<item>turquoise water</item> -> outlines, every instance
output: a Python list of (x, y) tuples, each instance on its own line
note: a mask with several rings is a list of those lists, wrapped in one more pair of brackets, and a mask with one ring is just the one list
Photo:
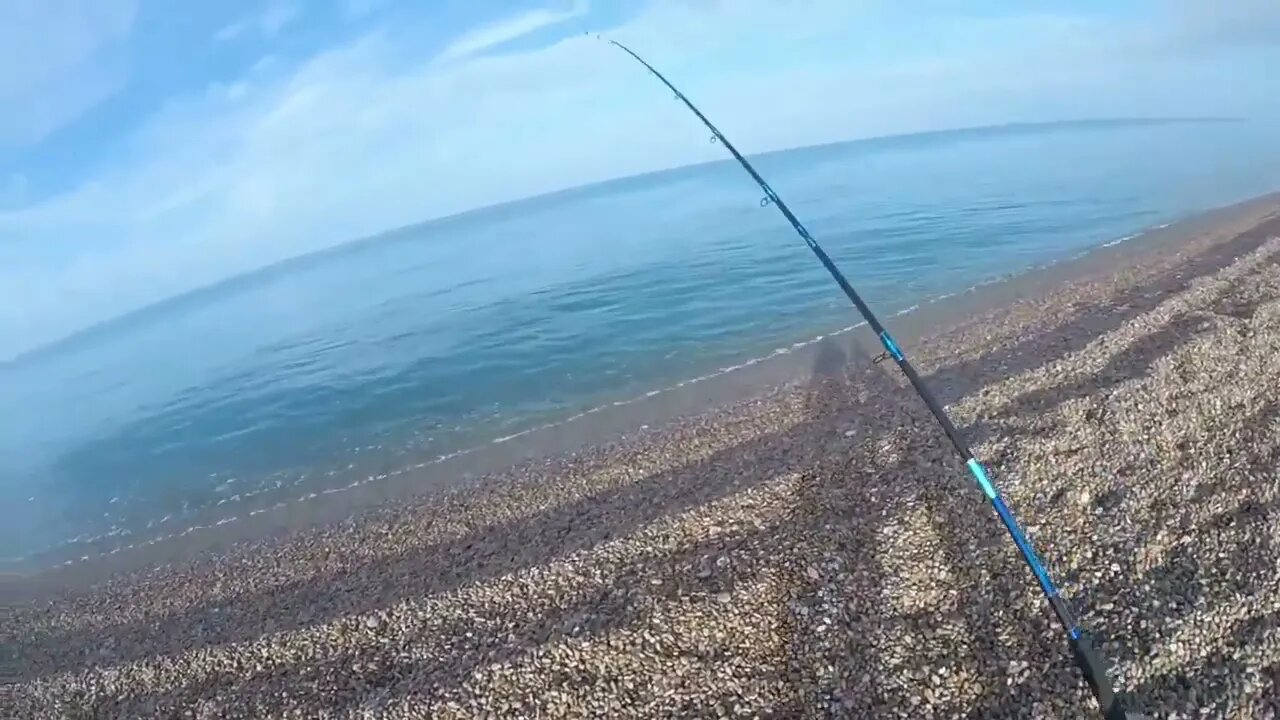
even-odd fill
[[(759, 207), (760, 192), (737, 166), (728, 161), (616, 181), (443, 219), (275, 266), (119, 319), (0, 368), (0, 556), (13, 557), (105, 535), (136, 536), (158, 526), (180, 527), (184, 517), (283, 487), (328, 488), (352, 475), (370, 475), (454, 452), (742, 362), (857, 321), (841, 294), (775, 209)], [(1248, 122), (1069, 124), (904, 136), (788, 151), (756, 158), (759, 168), (863, 293), (886, 316), (943, 294), (1065, 257), (1201, 210), (1280, 189), (1278, 128)]]

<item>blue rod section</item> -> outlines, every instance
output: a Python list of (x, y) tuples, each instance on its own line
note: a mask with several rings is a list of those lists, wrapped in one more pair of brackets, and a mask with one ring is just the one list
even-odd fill
[(904, 360), (904, 354), (886, 329), (880, 332), (879, 336), (882, 343), (886, 350), (895, 360), (900, 362)]
[(976, 458), (970, 458), (967, 462), (967, 466), (975, 478), (980, 488), (986, 497), (993, 502), (997, 499), (998, 495), (982, 464)]
[(1002, 498), (997, 495), (992, 501), (993, 505), (1003, 522), (1012, 538), (1024, 556), (1027, 563), (1031, 568), (1045, 594), (1050, 597), (1058, 597), (1058, 591), (1041, 562)]

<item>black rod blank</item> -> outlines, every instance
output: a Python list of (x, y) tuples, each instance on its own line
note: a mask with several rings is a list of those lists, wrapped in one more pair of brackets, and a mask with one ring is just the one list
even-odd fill
[(1076, 662), (1099, 704), (1105, 720), (1125, 720), (1126, 714), (1119, 699), (1113, 691), (1105, 663), (1094, 648), (1091, 638), (1077, 623), (1015, 518), (994, 486), (982, 464), (976, 459), (941, 405), (884, 326), (823, 249), (780, 197), (751, 164), (703, 113), (663, 75), (631, 49), (615, 41), (609, 41), (641, 64), (675, 94), (713, 134), (713, 140), (722, 144), (766, 194), (760, 204), (776, 206), (826, 269), (880, 340), (888, 357), (892, 357), (934, 417), (990, 502), (1035, 578), (1047, 600), (1067, 634), (1068, 643)]

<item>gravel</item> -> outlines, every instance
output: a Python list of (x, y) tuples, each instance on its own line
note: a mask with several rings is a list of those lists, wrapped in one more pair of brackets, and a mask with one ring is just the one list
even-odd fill
[[(1097, 713), (1032, 577), (932, 419), (891, 364), (849, 363), (847, 376), (817, 380), (572, 456), (532, 463), (440, 498), (372, 512), (335, 525), (241, 545), (191, 562), (161, 565), (9, 606), (0, 627), (0, 717), (239, 718), (705, 717), (1082, 718)], [(1098, 638), (1130, 705), (1155, 717), (1275, 718), (1280, 706), (1280, 219), (1249, 230), (1213, 233), (983, 315), (919, 344), (917, 362), (981, 457), (1082, 620)], [(844, 361), (847, 349), (833, 342), (825, 351)]]

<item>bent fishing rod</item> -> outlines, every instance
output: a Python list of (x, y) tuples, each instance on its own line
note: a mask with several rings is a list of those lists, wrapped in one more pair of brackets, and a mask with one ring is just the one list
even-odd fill
[(1114, 692), (1103, 659), (1096, 651), (1090, 637), (1072, 615), (1033, 548), (983, 466), (964, 441), (947, 414), (888, 331), (819, 244), (771, 186), (725, 136), (693, 103), (662, 74), (628, 47), (611, 40), (612, 44), (624, 51), (641, 64), (681, 100), (713, 134), (712, 141), (723, 145), (766, 194), (760, 205), (775, 205), (820, 261), (880, 340), (886, 356), (893, 359), (926, 405), (973, 476), (979, 488), (992, 505), (1066, 632), (1070, 649), (1097, 701), (1106, 720), (1125, 720), (1127, 716), (1121, 702)]

